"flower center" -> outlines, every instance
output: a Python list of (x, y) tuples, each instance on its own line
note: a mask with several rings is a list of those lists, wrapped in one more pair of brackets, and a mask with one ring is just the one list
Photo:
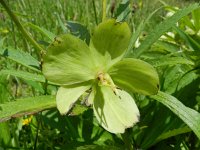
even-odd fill
[(97, 79), (99, 81), (98, 84), (100, 86), (109, 86), (117, 96), (117, 87), (114, 83), (112, 79), (109, 74), (105, 73), (102, 73), (102, 72), (98, 74)]

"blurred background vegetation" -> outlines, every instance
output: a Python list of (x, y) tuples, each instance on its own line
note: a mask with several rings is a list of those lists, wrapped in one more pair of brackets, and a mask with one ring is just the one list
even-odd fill
[[(80, 115), (65, 117), (59, 115), (55, 108), (51, 110), (36, 114), (34, 117), (27, 116), (12, 120), (6, 123), (0, 123), (0, 149), (37, 149), (68, 149), (100, 149), (123, 149), (124, 142), (119, 135), (114, 135), (107, 132), (97, 125), (95, 118), (92, 118), (92, 110), (90, 109)], [(57, 35), (69, 32), (69, 28), (67, 22), (74, 21), (82, 24), (91, 32), (96, 25), (101, 22), (102, 12), (101, 0), (8, 0), (6, 1), (10, 8), (18, 17), (27, 30), (32, 34), (33, 38), (37, 41), (45, 48), (48, 44), (48, 39), (35, 28), (32, 24), (39, 26)], [(129, 131), (132, 139), (136, 143), (133, 143), (136, 148), (152, 149), (163, 149), (164, 145), (165, 150), (176, 149), (187, 149), (194, 148), (191, 150), (200, 148), (198, 139), (190, 132), (191, 130), (169, 111), (159, 104), (148, 100), (139, 102), (138, 100), (138, 104), (141, 110), (142, 118), (144, 122), (134, 127), (133, 132)], [(134, 32), (142, 20), (145, 20), (154, 10), (159, 9), (147, 23), (142, 36), (144, 36), (154, 29), (156, 25), (160, 23), (167, 15), (169, 7), (172, 11), (175, 7), (182, 8), (194, 2), (200, 2), (198, 0), (130, 0), (131, 13), (127, 19), (127, 21)], [(30, 96), (43, 95), (45, 93), (43, 84), (27, 80), (22, 80), (18, 78), (5, 75), (0, 75), (0, 103), (13, 99)], [(28, 42), (22, 35), (1, 5), (0, 6), (0, 46), (12, 47), (27, 52), (37, 59), (41, 60), (40, 55)], [(161, 89), (175, 95), (191, 107), (195, 107), (196, 101), (188, 102), (188, 97), (192, 98), (197, 97), (196, 93), (198, 88), (199, 79), (188, 85), (187, 89), (191, 89), (190, 96), (185, 88), (180, 92), (176, 93), (176, 84), (172, 86), (174, 82), (178, 83), (182, 75), (192, 68), (180, 65), (167, 68), (159, 68), (162, 74), (161, 81), (162, 82)], [(8, 69), (13, 68), (28, 71), (24, 67), (5, 58), (0, 57), (0, 69)], [(109, 18), (114, 16), (121, 0), (108, 0), (107, 14)], [(172, 133), (179, 135), (159, 142), (165, 137), (158, 137), (162, 132), (171, 130), (172, 127), (177, 128), (181, 127), (183, 135), (181, 135), (177, 131)], [(184, 42), (177, 37), (171, 40), (169, 36), (167, 41), (178, 41), (175, 45), (171, 45), (173, 48), (182, 47)], [(48, 86), (47, 94), (55, 94), (58, 87)], [(155, 59), (159, 56), (169, 54), (165, 52), (162, 55), (160, 51), (153, 54)], [(148, 53), (140, 58), (145, 59), (152, 57)], [(151, 131), (144, 130), (149, 122)], [(159, 44), (153, 46), (154, 50), (160, 49)], [(147, 112), (152, 112), (155, 116), (151, 118)], [(143, 97), (136, 95), (137, 99), (145, 99)], [(172, 121), (170, 124), (170, 118), (166, 119), (168, 116), (172, 116)], [(158, 122), (166, 122), (161, 125), (157, 126)], [(145, 133), (140, 133), (143, 128)], [(157, 137), (161, 138), (156, 142)], [(155, 120), (157, 116), (160, 120)], [(187, 44), (184, 48), (188, 48)], [(161, 114), (163, 118), (159, 118)]]

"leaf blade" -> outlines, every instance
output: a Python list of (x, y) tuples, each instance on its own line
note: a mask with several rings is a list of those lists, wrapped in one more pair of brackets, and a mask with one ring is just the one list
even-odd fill
[(2, 104), (0, 104), (0, 122), (2, 122), (8, 120), (12, 118), (16, 118), (22, 116), (26, 114), (31, 114), (36, 113), (43, 110), (52, 108), (56, 107), (56, 103), (55, 98), (54, 96), (39, 96), (37, 97), (23, 98), (15, 100), (16, 101), (9, 102)]
[(193, 130), (197, 137), (200, 139), (200, 125), (199, 127), (200, 121), (200, 113), (184, 105), (174, 97), (170, 95), (163, 92), (159, 91), (157, 95), (152, 96), (150, 97), (160, 102), (170, 109), (173, 113), (174, 113)]

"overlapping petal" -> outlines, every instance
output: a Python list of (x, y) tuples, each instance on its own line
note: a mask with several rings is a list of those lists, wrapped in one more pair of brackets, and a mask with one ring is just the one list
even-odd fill
[(91, 44), (95, 49), (103, 55), (105, 55), (105, 53), (109, 53), (111, 57), (111, 59), (115, 59), (117, 57), (121, 56), (125, 51), (128, 46), (130, 40), (131, 34), (130, 30), (127, 23), (125, 21), (124, 23), (118, 22), (117, 23), (115, 19), (109, 19), (104, 22), (100, 23), (96, 28), (93, 34)]
[(159, 80), (158, 75), (155, 69), (149, 64), (141, 60), (137, 59), (130, 58), (126, 58), (117, 63), (111, 68), (110, 67), (109, 73), (112, 79), (117, 86), (123, 89), (131, 92), (135, 92), (140, 93), (146, 95), (152, 95), (157, 93), (159, 88)]
[(57, 93), (56, 98), (57, 107), (59, 111), (61, 114), (65, 114), (71, 109), (73, 105), (78, 99), (86, 90), (90, 89), (91, 85), (91, 82), (85, 82), (87, 83), (82, 83), (82, 84), (78, 86), (62, 87), (59, 88)]
[(95, 59), (91, 51), (85, 42), (72, 35), (68, 34), (64, 34), (54, 39), (56, 40), (47, 48), (47, 53), (44, 57), (44, 62), (42, 68), (43, 73), (48, 80), (57, 84), (64, 85), (70, 85), (79, 83), (87, 81), (95, 78), (94, 64), (93, 60)]
[(135, 123), (139, 121), (139, 111), (132, 97), (126, 92), (121, 90), (117, 90), (118, 95), (115, 94), (110, 87), (106, 86), (98, 86), (96, 90), (95, 98), (93, 103), (93, 107), (94, 113), (101, 126), (105, 128), (108, 131), (112, 133), (124, 133), (125, 129), (133, 126)]

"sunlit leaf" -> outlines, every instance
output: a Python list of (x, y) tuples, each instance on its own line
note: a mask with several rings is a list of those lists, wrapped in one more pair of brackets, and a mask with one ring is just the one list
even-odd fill
[(108, 21), (103, 22), (97, 26), (92, 37), (92, 43), (91, 43), (95, 48), (97, 51), (104, 55), (106, 54), (104, 53), (109, 53), (112, 59), (113, 59), (120, 56), (124, 53), (128, 46), (130, 39), (131, 33), (127, 23), (123, 22), (125, 23), (116, 22), (116, 20), (112, 19), (106, 20)]
[(200, 49), (200, 45), (198, 41), (194, 40), (191, 36), (187, 34), (183, 31), (177, 27), (172, 28), (177, 32), (182, 39), (186, 42), (188, 46), (194, 50), (198, 50), (197, 51)]
[(23, 71), (15, 70), (1, 70), (0, 73), (0, 75), (9, 75), (14, 76), (19, 78), (28, 80), (33, 81), (41, 82), (45, 82), (45, 79), (43, 75), (39, 74), (35, 74)]
[(13, 47), (9, 47), (3, 48), (4, 47), (0, 48), (0, 56), (3, 57), (7, 58), (29, 68), (35, 71), (39, 71), (40, 65), (38, 60), (37, 60), (29, 54), (21, 50), (12, 48)]
[(180, 118), (184, 122), (192, 129), (199, 139), (200, 139), (200, 125), (199, 127), (200, 121), (200, 113), (184, 105), (178, 100), (174, 97), (168, 94), (162, 92), (158, 92), (158, 94), (154, 96), (150, 96), (154, 99), (160, 102), (166, 106), (167, 107)]
[(12, 118), (16, 118), (21, 116), (29, 114), (33, 114), (43, 110), (51, 108), (56, 107), (56, 101), (54, 96), (39, 96), (37, 97), (33, 97), (18, 99), (14, 101), (10, 102), (7, 102), (3, 104), (0, 104), (0, 122), (2, 122), (8, 120)]
[(118, 23), (119, 22), (120, 22), (125, 20), (131, 11), (129, 6), (130, 2), (129, 0), (122, 0), (121, 4), (120, 2), (118, 9), (117, 7), (117, 11), (115, 17), (116, 18), (118, 19), (116, 19)]
[(130, 58), (126, 58), (119, 62), (114, 65), (109, 71), (109, 73), (115, 84), (119, 87), (128, 91), (132, 92), (136, 92), (141, 93), (147, 95), (155, 94), (158, 92), (159, 86), (159, 80), (158, 75), (155, 69), (149, 64), (141, 60), (137, 59)]
[[(150, 61), (150, 62), (154, 67), (158, 67), (168, 65), (172, 65), (183, 64), (190, 65), (194, 65), (194, 62), (191, 61), (185, 58), (181, 57), (171, 57), (167, 56), (169, 57), (163, 57), (153, 60)], [(163, 61), (164, 60), (166, 61)]]
[(69, 112), (68, 111), (72, 108), (74, 104), (83, 93), (91, 87), (91, 82), (87, 83), (82, 85), (80, 85), (73, 87), (60, 87), (57, 93), (56, 98), (57, 107), (59, 111), (61, 114), (65, 114)]
[(128, 128), (132, 127), (133, 125), (139, 121), (139, 111), (136, 104), (135, 103), (133, 98), (126, 92), (121, 90), (117, 90), (118, 94), (118, 95), (115, 94), (110, 87), (104, 86), (99, 86), (101, 87), (97, 87), (97, 90), (93, 104), (93, 107), (94, 113), (101, 126), (105, 128), (108, 131), (112, 133), (124, 133), (125, 129)]

